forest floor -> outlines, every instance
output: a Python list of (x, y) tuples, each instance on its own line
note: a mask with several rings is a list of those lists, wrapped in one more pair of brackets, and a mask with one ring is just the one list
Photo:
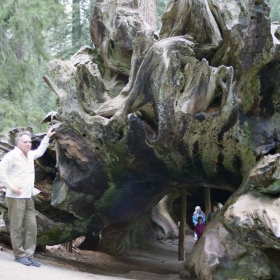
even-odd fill
[[(178, 260), (178, 240), (168, 239), (164, 240), (157, 240), (151, 241), (142, 248), (133, 249), (120, 256), (112, 256), (102, 252), (74, 249), (70, 254), (62, 245), (48, 246), (46, 252), (36, 252), (35, 257), (44, 264), (61, 267), (62, 269), (73, 270), (77, 272), (91, 274), (93, 278), (95, 275), (99, 275), (100, 279), (110, 277), (116, 277), (128, 279), (151, 280), (180, 280), (179, 271), (183, 262)], [(187, 234), (185, 240), (186, 259), (188, 257), (194, 245), (193, 235)], [(0, 244), (3, 248), (3, 251), (12, 255), (12, 249), (2, 244)], [(16, 267), (19, 269), (20, 265)]]

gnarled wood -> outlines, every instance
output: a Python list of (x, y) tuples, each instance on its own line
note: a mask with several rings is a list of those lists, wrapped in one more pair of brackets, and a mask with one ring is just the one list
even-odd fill
[[(56, 241), (68, 241), (79, 232), (100, 242), (100, 246), (114, 252), (121, 252), (125, 249), (127, 237), (140, 218), (149, 214), (155, 205), (171, 190), (177, 189), (180, 184), (193, 189), (193, 199), (201, 187), (212, 187), (236, 191), (206, 230), (194, 249), (190, 259), (183, 265), (181, 276), (203, 279), (218, 279), (226, 274), (231, 278), (246, 277), (252, 279), (274, 279), (279, 273), (277, 266), (279, 245), (278, 230), (279, 165), (280, 75), (279, 67), (280, 55), (277, 24), (270, 25), (268, 1), (171, 0), (163, 17), (163, 25), (159, 38), (155, 37), (152, 29), (139, 16), (137, 0), (117, 1), (98, 0), (91, 17), (91, 34), (95, 47), (82, 47), (69, 61), (54, 60), (50, 62), (44, 79), (58, 97), (57, 112), (47, 116), (46, 120), (56, 124), (55, 146), (57, 169), (47, 175), (53, 179), (52, 196), (40, 197), (38, 210), (47, 217), (52, 212), (51, 218), (39, 235), (39, 242), (43, 245), (51, 241), (48, 234), (52, 227), (63, 229), (66, 235), (55, 237)], [(11, 134), (1, 138), (1, 154), (5, 153), (11, 146)], [(249, 177), (250, 171), (263, 156), (265, 164), (256, 166)], [(260, 173), (267, 180), (258, 180)], [(253, 205), (262, 210), (254, 211)]]

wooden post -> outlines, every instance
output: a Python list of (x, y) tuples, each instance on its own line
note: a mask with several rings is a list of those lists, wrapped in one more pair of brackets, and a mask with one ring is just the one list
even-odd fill
[(185, 259), (185, 231), (186, 217), (187, 195), (187, 191), (186, 187), (182, 187), (181, 192), (181, 210), (180, 217), (179, 236), (179, 241), (178, 256), (178, 260), (180, 261), (184, 261)]
[[(41, 245), (37, 247), (40, 249), (38, 250), (40, 250), (44, 253), (46, 253), (47, 252), (46, 245)], [(0, 251), (1, 251), (1, 250), (0, 249)]]
[(68, 241), (70, 242), (67, 242), (64, 244), (66, 251), (72, 253), (72, 241)]
[(211, 210), (211, 199), (210, 188), (208, 187), (204, 187), (205, 204), (205, 213), (206, 217), (208, 216)]

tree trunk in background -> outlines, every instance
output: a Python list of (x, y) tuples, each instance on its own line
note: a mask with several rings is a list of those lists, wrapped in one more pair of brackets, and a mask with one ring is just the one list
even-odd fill
[(156, 0), (138, 0), (139, 10), (144, 20), (150, 25), (153, 30), (157, 30), (157, 24), (156, 5)]
[(80, 1), (81, 0), (73, 0), (72, 5), (72, 45), (75, 45), (76, 41), (77, 43), (81, 37), (81, 32), (82, 28), (81, 21)]
[(92, 12), (96, 3), (96, 0), (90, 0), (90, 4), (89, 8), (91, 12)]

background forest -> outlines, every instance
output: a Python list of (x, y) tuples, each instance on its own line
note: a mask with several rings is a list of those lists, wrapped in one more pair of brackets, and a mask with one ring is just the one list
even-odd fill
[[(0, 5), (0, 122), (0, 133), (4, 133), (13, 127), (20, 126), (31, 126), (36, 134), (47, 129), (44, 124), (39, 124), (48, 111), (56, 110), (55, 100), (55, 96), (45, 84), (42, 78), (48, 61), (55, 58), (62, 59), (68, 59), (83, 45), (92, 45), (89, 32), (89, 16), (95, 4), (96, 0), (50, 0), (46, 1), (30, 0), (1, 0)], [(280, 21), (280, 0), (271, 0), (271, 12), (270, 16), (272, 21)], [(168, 0), (152, 0), (156, 1), (157, 9), (158, 29), (161, 24), (160, 19)]]

